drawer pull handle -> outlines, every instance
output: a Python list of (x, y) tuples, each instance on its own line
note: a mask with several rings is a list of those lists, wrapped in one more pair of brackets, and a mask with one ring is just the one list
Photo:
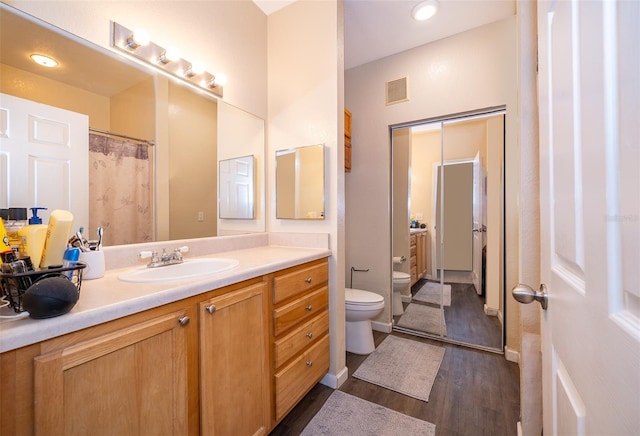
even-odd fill
[(206, 310), (211, 314), (213, 314), (216, 310), (216, 306), (214, 305), (208, 305), (210, 306), (206, 306)]
[(190, 321), (190, 318), (187, 316), (183, 316), (179, 318), (178, 321), (181, 327), (182, 325), (183, 327), (188, 325)]
[(311, 361), (306, 361), (306, 364), (308, 367), (312, 367), (313, 366), (313, 362)]
[(313, 333), (311, 332), (310, 332), (306, 334), (306, 337), (310, 339), (313, 337)]
[(311, 277), (307, 277), (305, 280), (305, 281), (307, 284), (311, 284), (312, 280), (312, 278)]
[(308, 305), (304, 308), (308, 311), (311, 311), (313, 309), (312, 306), (313, 305)]

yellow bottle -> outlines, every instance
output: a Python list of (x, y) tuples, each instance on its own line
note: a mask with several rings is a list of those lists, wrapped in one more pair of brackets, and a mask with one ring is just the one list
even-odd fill
[(38, 210), (42, 210), (47, 208), (31, 207), (32, 216), (28, 221), (28, 225), (23, 227), (17, 232), (20, 240), (19, 251), (21, 257), (30, 257), (32, 264), (37, 267), (40, 264), (48, 225), (42, 224), (42, 220), (38, 215)]
[(12, 251), (12, 250), (8, 236), (2, 219), (0, 219), (0, 254)]
[(39, 268), (44, 269), (53, 265), (62, 265), (64, 252), (66, 248), (71, 233), (73, 222), (73, 216), (71, 212), (64, 210), (52, 210), (47, 228), (42, 257)]

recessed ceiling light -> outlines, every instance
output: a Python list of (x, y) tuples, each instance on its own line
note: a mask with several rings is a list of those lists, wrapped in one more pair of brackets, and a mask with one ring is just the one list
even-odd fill
[(56, 67), (59, 63), (54, 59), (50, 57), (43, 55), (37, 54), (33, 54), (30, 56), (33, 61), (42, 66), (50, 68)]
[(412, 12), (413, 18), (418, 21), (424, 21), (434, 16), (437, 11), (439, 4), (438, 0), (428, 0), (422, 2), (415, 6)]

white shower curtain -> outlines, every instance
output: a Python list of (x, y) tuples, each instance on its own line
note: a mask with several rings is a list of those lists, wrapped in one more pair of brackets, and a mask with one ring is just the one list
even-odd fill
[(104, 229), (103, 245), (117, 245), (152, 241), (154, 236), (152, 193), (153, 167), (152, 150), (151, 146), (113, 138), (96, 134), (89, 134), (89, 197), (89, 219), (90, 229), (84, 229), (88, 239), (96, 239), (95, 231), (99, 226)]

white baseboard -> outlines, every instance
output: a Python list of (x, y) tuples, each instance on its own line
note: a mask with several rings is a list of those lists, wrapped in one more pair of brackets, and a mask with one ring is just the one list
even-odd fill
[(319, 382), (324, 385), (334, 389), (338, 389), (343, 383), (347, 381), (348, 377), (348, 369), (345, 365), (345, 367), (335, 375), (330, 373), (325, 374), (325, 376)]
[(401, 295), (401, 298), (402, 302), (407, 303), (411, 303), (412, 301), (412, 296), (410, 295)]
[(523, 436), (523, 433), (521, 421), (518, 421), (517, 424), (517, 436)]
[(520, 353), (517, 351), (511, 349), (507, 346), (506, 348), (505, 346), (505, 356), (506, 360), (516, 363), (519, 363), (520, 357)]
[(498, 315), (497, 316), (501, 325), (503, 325), (503, 315), (501, 311), (498, 311)]
[(392, 329), (392, 324), (378, 321), (371, 321), (372, 329), (373, 330), (385, 333), (391, 333)]
[(484, 304), (484, 313), (489, 316), (498, 316), (499, 312), (499, 310), (495, 308), (492, 308)]

